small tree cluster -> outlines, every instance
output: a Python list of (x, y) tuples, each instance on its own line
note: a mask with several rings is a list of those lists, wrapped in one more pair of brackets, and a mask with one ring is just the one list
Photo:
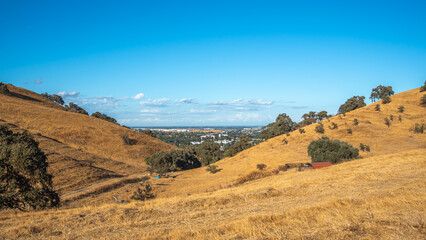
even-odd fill
[(148, 182), (147, 181), (144, 185), (143, 183), (142, 190), (139, 186), (130, 198), (134, 200), (143, 201), (155, 198), (151, 184)]
[(293, 122), (291, 118), (287, 115), (284, 112), (283, 114), (279, 114), (275, 122), (269, 124), (265, 127), (263, 127), (263, 129), (261, 133), (260, 138), (264, 139), (268, 139), (286, 133), (290, 132), (296, 129), (297, 127), (297, 123)]
[(305, 130), (303, 128), (299, 128), (298, 130), (300, 133), (301, 134), (305, 133)]
[(187, 150), (173, 150), (171, 151), (161, 151), (154, 154), (146, 158), (145, 157), (145, 162), (150, 166), (152, 170), (160, 174), (172, 171), (183, 170), (201, 167), (201, 163), (196, 156)]
[(359, 157), (359, 150), (356, 148), (345, 142), (337, 140), (332, 140), (325, 136), (322, 137), (322, 138), (316, 141), (312, 141), (308, 147), (308, 155), (312, 158), (312, 162), (323, 162), (338, 163), (344, 160), (349, 160), (354, 159)]
[(348, 134), (352, 134), (353, 133), (351, 128), (348, 128), (347, 131)]
[(234, 144), (227, 150), (226, 150), (224, 154), (226, 157), (230, 157), (234, 156), (238, 153), (242, 151), (251, 147), (253, 145), (249, 142), (251, 142), (251, 140), (248, 136), (242, 135), (238, 141)]
[(401, 105), (401, 106), (398, 107), (398, 111), (399, 113), (403, 113), (405, 109), (405, 107)]
[(91, 116), (102, 119), (103, 120), (108, 121), (114, 123), (118, 124), (117, 123), (117, 120), (105, 114), (103, 114), (99, 112), (95, 112), (94, 114), (93, 112)]
[(220, 169), (215, 165), (208, 165), (206, 169), (206, 171), (210, 172), (210, 173), (214, 174), (220, 171), (222, 169)]
[(398, 116), (399, 122), (402, 122), (402, 116), (400, 115)]
[(383, 100), (383, 104), (389, 103), (391, 101), (390, 98), (394, 93), (394, 92), (391, 86), (384, 86), (380, 85), (373, 89), (372, 88), (372, 92), (370, 96), (370, 99), (374, 102), (381, 99)]
[(318, 133), (319, 133), (323, 134), (324, 132), (325, 131), (322, 123), (320, 123), (315, 127), (315, 131)]
[(0, 209), (15, 208), (22, 210), (28, 207), (35, 209), (59, 206), (59, 196), (52, 188), (52, 176), (47, 173), (47, 164), (45, 154), (39, 149), (38, 144), (27, 132), (21, 133), (14, 133), (4, 126), (0, 126)]
[(415, 125), (413, 129), (414, 133), (418, 133), (423, 134), (425, 130), (425, 123), (415, 123)]
[(420, 105), (424, 107), (426, 107), (426, 94), (422, 96), (420, 101)]
[(203, 142), (197, 149), (196, 147), (194, 154), (196, 155), (203, 166), (211, 164), (221, 159), (221, 156), (220, 147), (217, 143), (211, 142)]
[(64, 101), (62, 97), (56, 94), (51, 94), (51, 95), (46, 92), (42, 94), (40, 94), (44, 97), (60, 105), (64, 105), (65, 102)]
[(146, 129), (145, 131), (144, 129), (144, 134), (146, 134), (147, 135), (155, 138), (156, 137), (152, 130), (148, 129)]
[(8, 90), (7, 84), (1, 83), (0, 81), (0, 94), (7, 95), (11, 94), (10, 93), (9, 88)]
[(79, 113), (83, 114), (88, 115), (88, 112), (81, 107), (74, 103), (70, 102), (69, 103), (68, 105), (65, 105), (66, 110), (72, 112)]
[(340, 114), (344, 114), (353, 110), (366, 106), (366, 104), (364, 101), (365, 97), (363, 96), (354, 96), (350, 98), (347, 101), (339, 107), (338, 112)]
[(362, 143), (360, 143), (360, 149), (361, 151), (365, 151), (370, 152), (370, 146)]
[(314, 111), (310, 111), (309, 113), (305, 113), (302, 117), (303, 120), (298, 124), (301, 126), (306, 126), (320, 121), (331, 117), (331, 115), (328, 115), (327, 111), (322, 111), (318, 112), (318, 113)]
[(285, 137), (282, 141), (285, 145), (288, 144), (288, 141)]

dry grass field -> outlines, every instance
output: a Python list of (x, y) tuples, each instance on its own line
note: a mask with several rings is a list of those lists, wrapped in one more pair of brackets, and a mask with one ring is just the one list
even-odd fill
[[(77, 114), (65, 112), (58, 107), (32, 100), (0, 96), (0, 118), (7, 123), (16, 125), (16, 129), (26, 129), (36, 136), (41, 148), (47, 153), (56, 188), (65, 196), (80, 188), (104, 183), (108, 183), (74, 198), (62, 208), (36, 212), (2, 211), (0, 217), (0, 239), (88, 239), (92, 238), (109, 239), (376, 239), (426, 239), (426, 199), (426, 134), (417, 134), (410, 130), (417, 123), (424, 123), (426, 119), (426, 108), (419, 105), (422, 94), (416, 89), (393, 95), (391, 104), (381, 105), (381, 112), (374, 110), (376, 103), (343, 115), (336, 116), (322, 121), (326, 133), (320, 134), (315, 132), (315, 124), (306, 127), (304, 135), (297, 131), (271, 139), (234, 156), (215, 163), (221, 171), (215, 174), (208, 173), (204, 167), (175, 173), (176, 178), (150, 179), (158, 198), (143, 202), (116, 203), (111, 200), (112, 195), (127, 200), (140, 183), (131, 179), (121, 182), (121, 176), (141, 176), (145, 174), (140, 158), (160, 149), (171, 149), (168, 145), (149, 137), (101, 120)], [(363, 158), (321, 169), (299, 172), (293, 170), (277, 172), (273, 170), (286, 163), (308, 162), (307, 145), (323, 135), (348, 142), (356, 147), (363, 142), (371, 147), (371, 152), (360, 152)], [(262, 178), (240, 184), (236, 184), (254, 171), (260, 162), (267, 165)], [(124, 146), (119, 136), (124, 132), (139, 142), (137, 146)], [(393, 115), (390, 127), (385, 125), (384, 118)], [(72, 181), (67, 182), (67, 176), (59, 174), (61, 169), (68, 173)], [(81, 170), (87, 178), (86, 182), (76, 173)], [(332, 122), (338, 124), (338, 129), (329, 129)], [(403, 113), (397, 112), (400, 105), (406, 107)], [(25, 96), (22, 89), (10, 88)], [(358, 119), (359, 124), (355, 127), (353, 119)], [(144, 153), (137, 156), (136, 149)], [(352, 128), (352, 134), (348, 133), (347, 128)], [(31, 95), (35, 100), (38, 95)]]

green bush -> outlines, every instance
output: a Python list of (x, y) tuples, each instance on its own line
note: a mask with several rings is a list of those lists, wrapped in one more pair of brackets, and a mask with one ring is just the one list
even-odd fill
[(401, 121), (402, 123), (402, 116), (400, 114), (398, 118), (400, 123)]
[(426, 107), (426, 94), (422, 96), (420, 101), (420, 105), (424, 107)]
[(391, 102), (391, 98), (388, 96), (384, 96), (382, 99), (382, 103), (385, 104), (387, 104)]
[(201, 165), (208, 165), (213, 163), (221, 159), (220, 147), (217, 143), (211, 142), (203, 142), (196, 150), (196, 155), (201, 163), (203, 164)]
[(325, 130), (324, 129), (323, 125), (321, 122), (315, 127), (315, 131), (318, 133), (319, 133), (323, 134)]
[(146, 158), (145, 157), (145, 162), (150, 166), (152, 170), (158, 173), (164, 173), (179, 170), (183, 170), (201, 167), (201, 163), (196, 156), (191, 153), (187, 150), (173, 150), (171, 151), (161, 151), (154, 154)]
[(257, 166), (256, 166), (258, 170), (262, 171), (262, 170), (266, 168), (266, 165), (264, 164), (257, 164)]
[(384, 86), (380, 85), (373, 89), (372, 88), (372, 92), (370, 98), (373, 102), (377, 99), (377, 100), (384, 99), (383, 104), (385, 104), (391, 101), (389, 97), (393, 95), (394, 93), (394, 92), (391, 86)]
[(108, 116), (108, 115), (100, 113), (101, 112), (93, 112), (91, 116), (102, 119), (103, 120), (111, 122), (117, 124), (117, 120), (113, 118)]
[(70, 102), (69, 103), (68, 105), (65, 105), (66, 110), (71, 112), (80, 113), (86, 115), (88, 115), (87, 111), (85, 110), (81, 107), (74, 103)]
[(386, 126), (390, 127), (391, 123), (391, 121), (386, 117), (384, 118), (385, 124)]
[(352, 134), (353, 133), (351, 128), (348, 128), (347, 131), (348, 134)]
[(332, 122), (331, 124), (333, 125), (329, 126), (330, 129), (338, 129), (338, 125), (336, 123)]
[(155, 195), (153, 194), (153, 190), (150, 183), (148, 182), (147, 182), (144, 184), (142, 189), (138, 187), (131, 197), (130, 198), (134, 200), (143, 201), (155, 198)]
[(332, 140), (325, 136), (322, 137), (322, 138), (316, 141), (312, 141), (308, 147), (308, 155), (312, 158), (312, 162), (329, 162), (334, 164), (341, 162), (345, 160), (349, 160), (354, 159), (359, 157), (359, 150), (356, 148), (345, 142), (337, 140)]
[(306, 131), (302, 128), (297, 129), (299, 130), (300, 134), (306, 133), (304, 132)]
[(370, 152), (370, 147), (368, 145), (361, 143), (360, 144), (360, 149), (361, 151), (365, 151)]
[(130, 139), (128, 135), (126, 134), (120, 136), (124, 145), (133, 145), (135, 144), (134, 140)]
[(414, 132), (414, 133), (418, 133), (423, 134), (425, 129), (425, 124), (423, 123), (415, 123), (414, 130), (413, 128)]
[(422, 92), (426, 91), (426, 80), (424, 84), (424, 85), (420, 87), (420, 92)]
[(364, 101), (365, 97), (363, 96), (354, 96), (350, 98), (347, 101), (339, 107), (338, 112), (340, 114), (344, 114), (353, 110), (366, 106), (366, 104)]
[(398, 112), (403, 113), (405, 109), (405, 107), (401, 105), (401, 106), (398, 107)]
[(359, 123), (358, 119), (354, 119), (353, 121), (353, 125), (356, 126), (360, 125), (359, 124)]
[(285, 144), (288, 144), (288, 140), (285, 138), (281, 141)]
[(210, 173), (214, 174), (222, 170), (220, 169), (215, 165), (208, 165), (206, 169), (206, 171), (210, 172)]
[(58, 206), (60, 201), (57, 193), (52, 188), (52, 176), (47, 173), (47, 169), (48, 165), (45, 154), (39, 149), (38, 144), (27, 132), (21, 133), (13, 133), (6, 127), (0, 125), (0, 209), (13, 208), (23, 210), (29, 207), (34, 209), (38, 209)]
[(377, 111), (381, 111), (380, 106), (379, 104), (376, 104), (375, 109)]

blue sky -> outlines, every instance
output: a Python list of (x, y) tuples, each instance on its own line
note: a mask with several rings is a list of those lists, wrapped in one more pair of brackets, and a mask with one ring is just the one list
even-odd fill
[(75, 102), (90, 112), (100, 111), (114, 117), (122, 124), (130, 126), (244, 125), (264, 125), (275, 120), (278, 113), (287, 113), (297, 122), (305, 112), (325, 110), (335, 114), (339, 106), (354, 95), (369, 96), (372, 88), (380, 84), (392, 86), (396, 93), (419, 87), (426, 79), (426, 1), (157, 1), (36, 1), (0, 0), (0, 81), (9, 83), (38, 92), (61, 93), (65, 100)]

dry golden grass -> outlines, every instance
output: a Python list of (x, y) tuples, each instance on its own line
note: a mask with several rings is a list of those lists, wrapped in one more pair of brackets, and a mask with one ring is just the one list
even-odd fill
[(78, 238), (127, 239), (424, 239), (426, 233), (424, 224), (426, 205), (425, 182), (426, 149), (419, 149), (394, 154), (371, 157), (312, 171), (283, 173), (234, 187), (219, 190), (213, 193), (205, 193), (185, 196), (155, 199), (147, 202), (133, 202), (126, 204), (108, 204), (70, 209), (23, 213), (7, 211), (0, 218), (1, 233), (0, 238), (49, 238), (74, 239)]

